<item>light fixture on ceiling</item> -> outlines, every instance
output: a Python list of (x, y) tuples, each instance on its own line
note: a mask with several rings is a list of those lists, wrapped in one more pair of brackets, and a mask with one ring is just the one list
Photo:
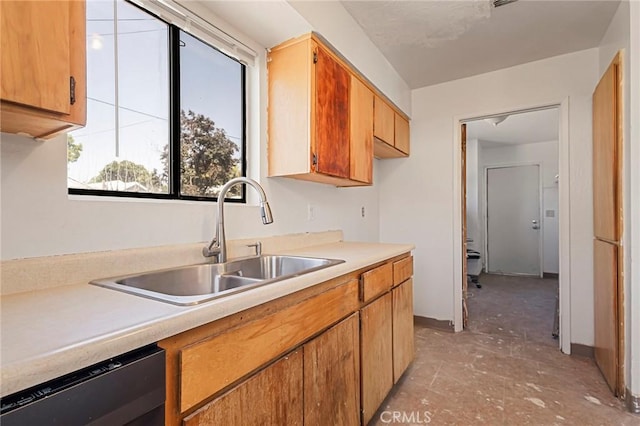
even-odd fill
[(506, 5), (512, 3), (516, 2), (518, 0), (493, 0), (492, 3), (494, 8), (495, 8)]
[(495, 127), (509, 117), (509, 115), (499, 115), (501, 116), (496, 116), (485, 118), (484, 121), (489, 124), (491, 124)]

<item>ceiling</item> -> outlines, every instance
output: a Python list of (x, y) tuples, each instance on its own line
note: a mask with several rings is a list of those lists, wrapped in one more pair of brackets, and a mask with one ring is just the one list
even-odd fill
[(521, 0), (494, 9), (490, 0), (362, 1), (342, 0), (344, 6), (412, 89), (492, 71), (545, 58), (598, 46), (619, 4), (619, 0)]
[(559, 112), (558, 108), (547, 109), (514, 114), (510, 115), (502, 122), (495, 126), (481, 119), (473, 121), (467, 123), (467, 140), (478, 139), (482, 147), (492, 147), (552, 141), (557, 141), (559, 137)]

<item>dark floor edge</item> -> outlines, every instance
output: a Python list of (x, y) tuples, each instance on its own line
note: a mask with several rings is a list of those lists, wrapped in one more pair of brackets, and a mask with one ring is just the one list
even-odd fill
[(571, 348), (570, 350), (571, 356), (577, 356), (590, 358), (594, 358), (594, 348), (591, 346), (580, 344), (575, 343), (571, 343)]
[(417, 316), (414, 315), (414, 324), (430, 328), (448, 332), (453, 333), (455, 332), (454, 326), (451, 321), (444, 320), (440, 320), (432, 318)]
[(557, 273), (544, 272), (543, 274), (543, 278), (553, 278), (557, 279), (559, 278), (559, 274)]
[(626, 391), (626, 396), (625, 398), (626, 402), (626, 406), (629, 411), (630, 412), (634, 414), (640, 414), (640, 396), (634, 395), (633, 396), (629, 388), (627, 388)]

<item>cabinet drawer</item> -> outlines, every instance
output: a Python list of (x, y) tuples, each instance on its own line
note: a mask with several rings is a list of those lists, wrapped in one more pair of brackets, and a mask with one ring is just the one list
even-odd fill
[(361, 280), (362, 286), (361, 293), (363, 302), (367, 302), (388, 290), (392, 287), (393, 277), (393, 267), (391, 263), (388, 263), (383, 265), (362, 274), (362, 278)]
[(413, 276), (413, 256), (408, 257), (400, 260), (393, 263), (393, 286), (396, 286), (400, 284)]
[(180, 351), (180, 412), (184, 412), (243, 377), (293, 348), (358, 309), (358, 280), (352, 280), (335, 288), (270, 315), (245, 324), (204, 341), (193, 344)]

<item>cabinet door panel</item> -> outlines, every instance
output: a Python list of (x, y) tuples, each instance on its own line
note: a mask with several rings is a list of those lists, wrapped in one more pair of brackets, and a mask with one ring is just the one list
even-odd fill
[(263, 425), (303, 425), (303, 415), (302, 394), (303, 390), (302, 369), (302, 351), (297, 351), (284, 357), (211, 402), (184, 419), (183, 426), (190, 426), (221, 425), (230, 426)]
[(361, 358), (362, 374), (361, 383), (363, 424), (367, 424), (371, 419), (393, 386), (392, 345), (392, 307), (391, 292), (383, 296), (361, 309)]
[(348, 72), (327, 52), (322, 48), (317, 46), (317, 61), (315, 69), (315, 113), (316, 117), (315, 124), (315, 152), (317, 156), (317, 163), (315, 168), (317, 172), (343, 178), (349, 178), (350, 151), (349, 146), (349, 85), (350, 77)]
[(70, 63), (70, 13), (69, 2), (25, 1), (0, 1), (2, 34), (1, 41), (1, 98), (5, 100), (54, 112), (68, 113), (70, 108), (69, 95)]
[(350, 178), (359, 181), (367, 183), (372, 183), (373, 152), (373, 112), (374, 96), (372, 91), (362, 83), (359, 79), (352, 75), (351, 80), (350, 105), (350, 127), (351, 131), (350, 146)]
[(413, 280), (409, 279), (392, 291), (393, 305), (393, 364), (394, 382), (396, 384), (414, 357), (414, 338), (413, 315)]
[(304, 421), (305, 425), (337, 424), (346, 426), (359, 424), (360, 393), (359, 388), (360, 369), (359, 358), (359, 318), (357, 312), (303, 346), (304, 360)]
[(618, 127), (616, 118), (618, 74), (617, 66), (611, 66), (603, 76), (593, 94), (593, 194), (594, 216), (594, 236), (611, 241), (618, 241), (620, 233), (619, 220), (620, 215), (619, 208), (618, 192), (620, 183), (619, 170), (619, 155), (620, 145), (618, 141)]
[(376, 95), (374, 103), (374, 136), (378, 139), (394, 147), (394, 125), (395, 127), (394, 118), (395, 113), (392, 108), (382, 99)]
[(396, 113), (395, 116), (395, 148), (401, 151), (406, 154), (409, 154), (410, 146), (410, 133), (409, 122), (403, 118), (403, 117)]

